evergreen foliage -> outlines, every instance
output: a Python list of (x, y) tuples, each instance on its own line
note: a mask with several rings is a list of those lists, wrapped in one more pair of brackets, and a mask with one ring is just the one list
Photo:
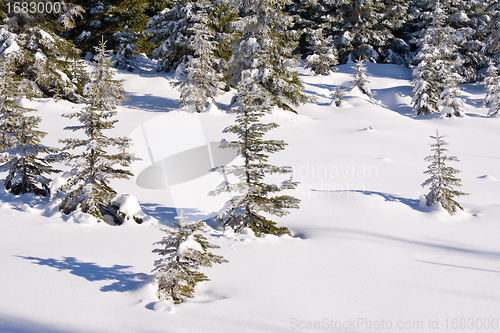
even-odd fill
[[(65, 127), (69, 130), (74, 131), (82, 130), (85, 134), (87, 139), (76, 139), (70, 138), (59, 141), (65, 144), (64, 151), (82, 148), (83, 152), (75, 154), (64, 153), (63, 157), (74, 169), (73, 175), (69, 178), (66, 184), (59, 189), (66, 194), (60, 206), (60, 210), (66, 215), (78, 208), (82, 211), (90, 214), (102, 221), (105, 220), (103, 212), (112, 212), (112, 200), (116, 193), (109, 184), (111, 178), (127, 178), (133, 174), (125, 169), (112, 167), (116, 164), (126, 168), (134, 158), (125, 151), (130, 146), (130, 139), (125, 137), (115, 138), (108, 138), (102, 131), (112, 129), (117, 120), (110, 120), (116, 113), (116, 107), (125, 98), (121, 81), (114, 80), (110, 57), (105, 49), (105, 42), (102, 42), (95, 58), (96, 63), (91, 74), (91, 81), (85, 88), (85, 97), (86, 107), (81, 111), (62, 115), (68, 118), (77, 118), (81, 125)], [(111, 147), (115, 147), (115, 154), (109, 151)]]
[(334, 98), (334, 102), (337, 107), (339, 107), (347, 100), (344, 98), (344, 94), (339, 84), (336, 84), (335, 86), (335, 90), (332, 92), (330, 96)]
[(199, 267), (211, 267), (213, 263), (220, 263), (229, 262), (221, 256), (215, 255), (207, 250), (211, 248), (219, 248), (219, 246), (210, 244), (204, 236), (198, 232), (206, 228), (206, 224), (201, 221), (197, 222), (189, 222), (183, 211), (181, 211), (181, 215), (175, 218), (179, 222), (173, 222), (174, 228), (168, 228), (162, 229), (167, 235), (160, 241), (153, 244), (161, 245), (161, 248), (152, 250), (165, 258), (163, 258), (155, 261), (153, 270), (155, 278), (158, 284), (158, 295), (160, 299), (171, 300), (176, 304), (181, 303), (185, 298), (193, 297), (195, 288), (198, 282), (205, 281), (209, 281), (208, 277), (203, 273), (199, 272)]
[(324, 38), (321, 28), (313, 32), (310, 41), (311, 48), (313, 53), (307, 56), (306, 60), (306, 64), (305, 68), (310, 70), (316, 74), (323, 75), (328, 75), (331, 71), (335, 71), (339, 69), (332, 67), (338, 63), (335, 49), (333, 49), (330, 45), (332, 42), (332, 37)]
[(216, 69), (218, 61), (215, 55), (216, 43), (214, 40), (215, 34), (208, 26), (208, 16), (205, 7), (192, 16), (192, 20), (196, 22), (191, 29), (190, 34), (189, 47), (194, 50), (194, 57), (190, 56), (186, 66), (187, 78), (183, 81), (174, 83), (173, 86), (180, 86), (181, 91), (180, 102), (180, 106), (186, 108), (192, 112), (201, 112), (206, 108), (207, 104), (210, 100), (215, 104), (214, 97), (218, 95), (220, 90), (223, 88), (222, 75), (218, 73)]
[(25, 114), (36, 110), (21, 107), (18, 102), (22, 98), (31, 99), (40, 95), (33, 83), (25, 79), (23, 80), (16, 79), (12, 71), (12, 64), (4, 59), (0, 68), (0, 154), (4, 163), (0, 166), (0, 172), (8, 172), (4, 184), (6, 189), (14, 194), (32, 193), (45, 196), (49, 194), (49, 186), (50, 180), (44, 176), (59, 171), (52, 168), (47, 160), (37, 156), (41, 154), (56, 153), (57, 149), (47, 147), (41, 144), (41, 140), (47, 133), (38, 130), (38, 125), (42, 118), (34, 116), (29, 116)]
[(295, 112), (293, 107), (309, 102), (312, 99), (305, 94), (305, 90), (298, 77), (297, 72), (292, 70), (298, 63), (298, 59), (291, 55), (297, 44), (297, 33), (288, 29), (292, 23), (292, 18), (281, 10), (291, 3), (290, 0), (236, 0), (241, 16), (234, 24), (234, 30), (241, 32), (241, 37), (234, 43), (235, 48), (229, 63), (230, 68), (226, 74), (230, 77), (229, 84), (236, 87), (241, 80), (243, 72), (250, 71), (254, 81), (259, 85), (259, 90), (268, 95), (273, 106)]
[[(486, 0), (482, 1), (468, 0), (457, 0), (455, 1), (445, 0), (440, 2), (440, 8), (445, 14), (443, 18), (443, 26), (451, 28), (456, 38), (455, 43), (457, 48), (455, 51), (457, 58), (462, 62), (462, 66), (457, 66), (456, 71), (467, 81), (477, 81), (480, 77), (478, 70), (484, 67), (487, 63), (487, 57), (483, 51), (485, 44), (485, 37), (488, 33), (488, 26), (491, 18), (495, 11), (492, 7), (492, 3), (496, 2), (496, 0)], [(409, 16), (409, 20), (405, 29), (407, 33), (407, 39), (410, 44), (414, 45), (415, 38), (420, 39), (422, 38), (427, 28), (432, 25), (435, 1), (427, 0), (415, 0), (410, 3)]]
[(371, 97), (372, 94), (370, 88), (367, 87), (366, 84), (371, 82), (367, 79), (366, 72), (367, 70), (363, 63), (361, 60), (356, 63), (356, 65), (352, 67), (355, 71), (352, 75), (353, 79), (353, 87), (357, 88), (363, 93), (370, 97)]
[[(299, 14), (300, 18), (295, 25), (295, 29), (300, 30), (306, 29), (306, 33), (310, 30), (321, 28), (327, 36), (333, 37), (333, 45), (338, 52), (341, 63), (345, 63), (350, 59), (356, 59), (361, 58), (368, 61), (379, 62), (391, 62), (404, 65), (408, 64), (409, 58), (409, 47), (406, 41), (398, 37), (406, 22), (407, 18), (406, 14), (409, 2), (401, 0), (358, 0), (354, 1), (342, 0), (337, 1), (319, 0), (297, 0), (290, 10), (293, 13)], [(300, 52), (307, 56), (311, 50), (311, 46), (306, 37), (301, 40)]]
[(461, 186), (460, 179), (455, 176), (460, 171), (451, 167), (446, 166), (445, 161), (459, 161), (455, 156), (449, 156), (442, 154), (448, 150), (442, 147), (449, 144), (443, 141), (444, 136), (439, 136), (438, 130), (436, 132), (436, 136), (431, 136), (431, 138), (436, 140), (436, 143), (430, 145), (434, 154), (425, 158), (426, 161), (430, 161), (432, 163), (424, 173), (430, 176), (422, 185), (423, 187), (430, 186), (430, 191), (426, 196), (427, 201), (425, 205), (431, 206), (439, 202), (445, 210), (447, 210), (450, 214), (454, 214), (457, 208), (464, 209), (453, 199), (456, 197), (466, 195), (468, 194), (453, 189), (456, 186)]
[[(81, 18), (76, 18), (76, 27), (66, 34), (83, 52), (92, 52), (103, 38), (107, 43), (107, 47), (118, 52), (118, 48), (122, 42), (120, 38), (116, 38), (116, 33), (128, 33), (133, 35), (133, 39), (139, 38), (149, 18), (146, 12), (151, 5), (150, 2), (142, 0), (110, 0), (106, 1), (94, 0), (83, 0), (78, 2), (85, 11)], [(128, 32), (124, 27), (129, 27)]]
[[(58, 152), (58, 149), (45, 146), (40, 142), (48, 133), (38, 130), (38, 125), (41, 120), (41, 117), (31, 116), (27, 116), (21, 113), (17, 113), (7, 120), (12, 128), (12, 132), (7, 134), (15, 139), (12, 148), (3, 150), (0, 153), (6, 153), (9, 157), (7, 162), (0, 166), (0, 172), (9, 172), (4, 182), (5, 188), (12, 193), (16, 195), (28, 193), (33, 193), (38, 195), (47, 196), (50, 194), (49, 185), (51, 180), (44, 176), (52, 173), (61, 172), (50, 166), (50, 155), (45, 158), (37, 157), (40, 153), (45, 154), (53, 154)], [(24, 111), (32, 111), (29, 108)]]
[(135, 41), (137, 38), (136, 34), (131, 32), (128, 26), (125, 26), (123, 32), (115, 32), (113, 36), (118, 42), (116, 53), (116, 62), (115, 67), (121, 69), (125, 69), (129, 71), (133, 71), (135, 67), (136, 63), (136, 59), (135, 50), (137, 50), (137, 46), (135, 45)]
[[(45, 96), (57, 98), (63, 98), (75, 102), (81, 100), (82, 88), (88, 79), (79, 57), (79, 50), (75, 48), (73, 44), (49, 30), (41, 29), (42, 25), (24, 29), (6, 24), (0, 28), (0, 56), (8, 60), (12, 63), (15, 74), (36, 83)], [(11, 31), (20, 31), (16, 33)]]
[(487, 71), (487, 75), (485, 79), (485, 87), (486, 95), (484, 100), (484, 104), (489, 107), (488, 115), (494, 115), (499, 114), (500, 110), (500, 79), (498, 69), (492, 61), (490, 64)]
[[(211, 36), (210, 42), (215, 42), (215, 48), (214, 55), (217, 62), (223, 62), (227, 60), (232, 50), (230, 46), (231, 41), (234, 40), (234, 34), (228, 32), (229, 26), (232, 20), (236, 18), (235, 8), (231, 6), (228, 1), (213, 2), (206, 0), (198, 0), (194, 1), (182, 0), (176, 0), (173, 4), (172, 8), (165, 8), (155, 16), (147, 23), (145, 33), (151, 37), (151, 42), (159, 46), (153, 50), (154, 57), (161, 61), (158, 71), (169, 71), (173, 69), (177, 69), (178, 65), (184, 66), (189, 60), (189, 56), (193, 56), (196, 50), (192, 48), (191, 37), (199, 28), (205, 30), (211, 30), (210, 32), (204, 31)], [(223, 63), (217, 67), (218, 72), (222, 71)], [(203, 14), (207, 16), (202, 20), (200, 19)], [(193, 27), (197, 24), (197, 28)]]
[(456, 57), (456, 38), (451, 27), (444, 26), (445, 18), (445, 13), (438, 2), (434, 11), (432, 24), (427, 28), (424, 36), (420, 41), (420, 50), (415, 58), (419, 63), (413, 70), (413, 97), (412, 104), (418, 115), (422, 115), (440, 112), (439, 106), (444, 106), (446, 111), (458, 115), (461, 103), (457, 98), (458, 83), (464, 80), (458, 73), (457, 69), (462, 63), (460, 59)]
[(294, 189), (299, 183), (291, 180), (285, 181), (278, 185), (264, 183), (264, 177), (269, 174), (284, 174), (293, 172), (290, 166), (277, 167), (267, 163), (269, 154), (284, 150), (285, 143), (281, 140), (263, 140), (264, 135), (269, 131), (279, 126), (275, 123), (261, 124), (260, 120), (271, 108), (271, 101), (267, 94), (261, 90), (257, 82), (250, 76), (243, 79), (238, 88), (238, 100), (240, 104), (232, 110), (236, 113), (236, 124), (226, 128), (223, 133), (233, 133), (237, 135), (238, 140), (223, 145), (224, 148), (236, 149), (245, 163), (240, 166), (220, 166), (211, 170), (224, 174), (232, 174), (238, 178), (239, 182), (232, 184), (224, 182), (214, 191), (210, 192), (210, 195), (217, 195), (224, 192), (237, 193), (225, 205), (218, 216), (222, 223), (238, 232), (245, 228), (251, 228), (258, 236), (264, 233), (271, 234), (290, 234), (289, 230), (285, 227), (277, 227), (275, 223), (259, 213), (261, 212), (278, 216), (283, 216), (289, 213), (288, 208), (298, 208), (299, 200), (288, 195), (270, 195), (288, 189)]

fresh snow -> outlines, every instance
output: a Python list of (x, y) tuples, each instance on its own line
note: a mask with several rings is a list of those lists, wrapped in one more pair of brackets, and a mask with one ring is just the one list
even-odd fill
[[(133, 153), (144, 159), (131, 166), (136, 178), (111, 181), (118, 194), (131, 193), (140, 206), (130, 197), (122, 197), (130, 213), (144, 212), (159, 223), (111, 225), (96, 222), (90, 215), (77, 212), (65, 217), (57, 210), (58, 196), (50, 200), (29, 195), (15, 196), (4, 191), (0, 181), (0, 263), (0, 333), (147, 332), (188, 333), (334, 331), (357, 332), (445, 332), (454, 319), (499, 320), (500, 228), (500, 189), (499, 118), (486, 117), (488, 109), (480, 104), (484, 96), (482, 84), (463, 84), (463, 118), (447, 118), (438, 114), (416, 117), (411, 107), (411, 70), (395, 65), (365, 63), (373, 99), (351, 91), (351, 65), (338, 65), (339, 71), (326, 76), (314, 76), (300, 66), (299, 75), (309, 93), (317, 97), (317, 102), (298, 107), (298, 115), (276, 109), (262, 121), (275, 121), (281, 126), (269, 133), (269, 139), (282, 139), (288, 144), (285, 150), (269, 157), (273, 165), (289, 165), (294, 169), (293, 180), (301, 183), (291, 194), (301, 199), (301, 208), (275, 221), (288, 227), (294, 236), (254, 236), (250, 230), (235, 234), (210, 220), (231, 196), (207, 197), (226, 178), (215, 173), (196, 174), (196, 166), (214, 167), (209, 151), (183, 155), (188, 150), (235, 138), (221, 131), (234, 123), (235, 115), (225, 112), (235, 91), (216, 97), (222, 111), (188, 115), (177, 107), (179, 92), (169, 85), (173, 75), (150, 71), (155, 65), (139, 56), (139, 68), (132, 73), (120, 69), (116, 78), (125, 79), (124, 86), (131, 99), (118, 108), (117, 123), (108, 135), (134, 137)], [(152, 271), (156, 257), (153, 244), (162, 236), (161, 226), (170, 226), (182, 208), (191, 221), (205, 220), (211, 228), (204, 233), (210, 243), (221, 247), (212, 251), (230, 262), (202, 270), (212, 280), (198, 284), (194, 298), (176, 306), (157, 299)], [(461, 171), (462, 191), (471, 194), (457, 199), (464, 209), (451, 216), (439, 206), (425, 207), (423, 182), (433, 133), (447, 135), (449, 153), (461, 161), (448, 163)], [(49, 99), (23, 100), (24, 106), (37, 109), (43, 120), (39, 128), (49, 133), (43, 144), (54, 146), (69, 135), (63, 128), (77, 123), (60, 115), (78, 110), (83, 106)], [(336, 108), (329, 95), (338, 81), (351, 108)], [(183, 182), (166, 178), (163, 165), (167, 160), (183, 172)], [(162, 185), (151, 188), (137, 186), (144, 175)], [(334, 326), (346, 322), (358, 325), (336, 330)], [(269, 181), (280, 183), (284, 178), (277, 176)], [(394, 329), (399, 323), (413, 328)], [(230, 158), (229, 166), (242, 161)], [(322, 329), (305, 329), (320, 324)], [(386, 329), (376, 329), (383, 321)], [(67, 174), (57, 181), (63, 184)]]

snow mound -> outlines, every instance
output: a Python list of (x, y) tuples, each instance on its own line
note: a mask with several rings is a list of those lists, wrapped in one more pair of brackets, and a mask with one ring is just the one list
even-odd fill
[(116, 196), (112, 201), (120, 206), (119, 211), (125, 215), (125, 221), (133, 221), (137, 218), (142, 219), (142, 223), (146, 222), (155, 224), (155, 219), (145, 214), (138, 202), (136, 197), (129, 194), (121, 194)]
[(152, 307), (154, 311), (162, 312), (175, 313), (175, 309), (173, 305), (169, 302), (165, 300), (161, 300), (159, 301), (154, 303)]
[(99, 222), (97, 218), (90, 214), (79, 211), (76, 211), (71, 214), (71, 217), (69, 221), (73, 221), (75, 223), (87, 225), (95, 225), (99, 223)]
[(23, 203), (21, 206), (21, 210), (22, 210), (27, 213), (34, 213), (37, 211), (34, 209), (26, 203)]

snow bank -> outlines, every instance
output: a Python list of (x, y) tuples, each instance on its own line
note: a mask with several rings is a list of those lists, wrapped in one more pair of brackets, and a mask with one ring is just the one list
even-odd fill
[(155, 223), (156, 221), (155, 219), (145, 214), (137, 200), (137, 198), (129, 194), (121, 194), (114, 197), (113, 201), (120, 206), (119, 211), (125, 215), (125, 221), (133, 221), (138, 218), (142, 220), (141, 224), (145, 222), (148, 223)]

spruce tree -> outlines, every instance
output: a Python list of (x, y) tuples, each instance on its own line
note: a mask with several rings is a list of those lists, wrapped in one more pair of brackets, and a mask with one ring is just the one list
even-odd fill
[(354, 69), (354, 73), (352, 75), (353, 79), (352, 83), (354, 88), (358, 88), (360, 91), (370, 97), (372, 96), (371, 90), (366, 85), (366, 84), (371, 82), (367, 79), (366, 73), (367, 69), (364, 65), (362, 60), (359, 60), (356, 64), (356, 65), (352, 67)]
[(222, 79), (222, 75), (218, 73), (216, 69), (218, 60), (215, 55), (216, 43), (214, 40), (215, 34), (208, 25), (208, 14), (205, 7), (192, 16), (192, 20), (196, 22), (190, 30), (191, 35), (189, 43), (189, 47), (194, 50), (194, 56), (189, 59), (186, 66), (187, 78), (183, 81), (173, 83), (174, 86), (179, 86), (181, 91), (180, 100), (180, 106), (192, 112), (202, 112), (206, 108), (209, 101), (215, 102), (214, 98), (218, 95), (223, 86)]
[(21, 79), (14, 74), (13, 69), (15, 68), (11, 60), (0, 57), (1, 66), (0, 67), (0, 150), (4, 149), (8, 149), (12, 147), (15, 140), (9, 133), (13, 133), (15, 130), (16, 123), (8, 120), (14, 118), (28, 111), (29, 110), (16, 103), (19, 99), (24, 98), (31, 99), (35, 97), (41, 97), (41, 94), (35, 84), (25, 79)]
[[(412, 104), (418, 115), (422, 115), (440, 112), (439, 106), (448, 103), (447, 106), (455, 105), (454, 110), (458, 110), (458, 103), (455, 98), (457, 89), (457, 83), (462, 82), (462, 78), (457, 72), (457, 67), (461, 67), (461, 62), (456, 53), (457, 48), (456, 43), (456, 38), (451, 27), (445, 26), (445, 14), (439, 2), (436, 5), (431, 26), (425, 30), (424, 36), (420, 41), (420, 50), (414, 59), (419, 63), (413, 70), (413, 97)], [(438, 103), (443, 94), (443, 101)], [(444, 94), (443, 92), (448, 89)]]
[[(53, 173), (61, 172), (51, 167), (51, 156), (46, 154), (53, 154), (58, 152), (57, 148), (47, 147), (40, 142), (48, 133), (38, 130), (38, 125), (41, 120), (40, 117), (23, 115), (23, 113), (16, 113), (6, 120), (10, 125), (12, 132), (8, 133), (14, 139), (13, 148), (2, 150), (0, 153), (6, 153), (9, 157), (7, 162), (0, 166), (0, 172), (9, 172), (4, 183), (6, 189), (16, 195), (30, 193), (44, 196), (48, 196), (50, 193), (49, 185), (52, 180), (44, 176)], [(41, 153), (46, 155), (44, 159), (38, 156)], [(25, 112), (34, 111), (25, 108)]]
[(316, 74), (323, 75), (328, 75), (332, 71), (338, 70), (337, 68), (333, 67), (338, 63), (335, 49), (331, 47), (332, 39), (331, 37), (325, 39), (323, 35), (322, 29), (318, 29), (313, 31), (310, 38), (310, 42), (312, 53), (306, 57), (306, 64), (305, 68), (310, 70)]
[[(109, 138), (102, 132), (113, 128), (117, 120), (110, 120), (117, 113), (116, 108), (125, 97), (123, 93), (122, 82), (113, 79), (113, 72), (111, 60), (105, 48), (105, 42), (102, 42), (95, 58), (96, 62), (93, 66), (90, 83), (85, 86), (85, 98), (86, 106), (80, 111), (62, 115), (70, 119), (76, 118), (81, 124), (64, 128), (73, 131), (81, 130), (86, 134), (86, 139), (76, 139), (70, 138), (59, 141), (65, 144), (63, 151), (80, 149), (80, 153), (69, 154), (65, 152), (64, 159), (75, 169), (73, 174), (61, 189), (65, 196), (60, 206), (60, 210), (67, 215), (78, 208), (83, 212), (91, 214), (101, 221), (105, 220), (104, 215), (112, 215), (112, 200), (116, 193), (110, 186), (110, 179), (117, 178), (127, 178), (133, 174), (126, 169), (113, 167), (117, 164), (123, 167), (128, 167), (134, 157), (125, 151), (130, 146), (130, 139), (125, 137)], [(111, 153), (112, 147), (115, 153)]]
[(63, 98), (75, 102), (80, 101), (83, 86), (87, 80), (85, 71), (79, 57), (80, 51), (70, 42), (60, 36), (56, 32), (65, 31), (73, 26), (73, 16), (80, 14), (81, 7), (67, 4), (61, 6), (68, 10), (60, 15), (41, 13), (34, 15), (26, 15), (12, 11), (0, 26), (0, 56), (11, 61), (15, 74), (34, 82), (46, 97)]
[(232, 133), (237, 135), (238, 140), (228, 143), (224, 148), (236, 149), (245, 163), (240, 166), (220, 166), (211, 170), (224, 174), (232, 174), (240, 180), (235, 184), (223, 183), (214, 191), (210, 192), (210, 195), (217, 195), (224, 192), (237, 193), (233, 198), (228, 201), (220, 212), (218, 218), (222, 223), (238, 232), (245, 228), (251, 228), (258, 236), (264, 233), (271, 234), (288, 234), (291, 232), (285, 227), (277, 227), (275, 223), (259, 213), (263, 212), (272, 215), (283, 216), (289, 213), (288, 208), (298, 208), (299, 200), (289, 195), (272, 195), (277, 192), (288, 189), (294, 189), (298, 183), (291, 180), (285, 181), (278, 185), (264, 183), (265, 175), (291, 173), (292, 169), (288, 166), (277, 167), (268, 163), (269, 154), (283, 150), (286, 144), (281, 140), (263, 140), (265, 133), (279, 126), (275, 123), (261, 123), (261, 119), (271, 108), (272, 103), (269, 97), (249, 75), (239, 84), (237, 96), (240, 104), (232, 109), (236, 114), (236, 124), (225, 129), (223, 133)]
[(298, 34), (288, 29), (292, 23), (292, 17), (283, 12), (284, 8), (292, 2), (289, 0), (237, 0), (237, 4), (242, 16), (234, 23), (234, 29), (243, 35), (233, 45), (237, 45), (229, 62), (229, 69), (226, 75), (230, 77), (229, 84), (235, 87), (240, 83), (243, 72), (250, 72), (254, 80), (259, 86), (259, 90), (268, 95), (273, 106), (277, 106), (282, 109), (295, 112), (294, 107), (311, 101), (310, 97), (305, 94), (305, 89), (299, 79), (297, 72), (292, 70), (298, 63), (298, 59), (291, 54), (297, 45)]
[(206, 228), (206, 224), (201, 221), (197, 222), (188, 222), (188, 217), (184, 216), (184, 212), (181, 209), (181, 215), (175, 218), (179, 222), (173, 222), (174, 228), (166, 228), (161, 230), (167, 232), (161, 241), (154, 243), (163, 247), (153, 250), (153, 252), (165, 257), (155, 261), (153, 270), (155, 278), (158, 284), (158, 295), (160, 299), (171, 300), (177, 304), (183, 302), (184, 299), (194, 296), (194, 289), (199, 281), (209, 281), (208, 277), (203, 273), (198, 271), (200, 267), (211, 267), (213, 263), (221, 263), (228, 262), (221, 256), (215, 255), (207, 250), (211, 248), (219, 248), (219, 246), (210, 244), (204, 236), (199, 232)]
[(334, 102), (337, 107), (339, 107), (346, 101), (344, 97), (344, 94), (339, 84), (336, 84), (335, 86), (335, 90), (332, 92), (330, 96), (334, 98)]
[(455, 186), (461, 186), (460, 179), (455, 176), (460, 171), (451, 167), (446, 166), (445, 161), (458, 161), (457, 157), (442, 154), (448, 150), (442, 147), (449, 144), (443, 141), (444, 136), (440, 136), (436, 129), (436, 136), (431, 136), (431, 138), (436, 140), (436, 143), (430, 145), (434, 154), (425, 158), (426, 161), (430, 161), (432, 163), (424, 173), (430, 176), (422, 185), (423, 187), (430, 186), (430, 191), (426, 196), (426, 205), (431, 206), (439, 202), (445, 210), (447, 210), (450, 214), (454, 214), (457, 208), (463, 209), (458, 202), (453, 199), (459, 196), (467, 195), (467, 193), (461, 192), (454, 189)]
[(439, 76), (442, 76), (440, 88), (442, 90), (438, 101), (437, 101), (436, 105), (442, 107), (441, 112), (447, 114), (445, 115), (449, 117), (454, 116), (460, 117), (462, 113), (462, 109), (463, 103), (459, 96), (459, 92), (460, 88), (457, 83), (463, 82), (463, 78), (457, 73), (453, 72), (453, 68), (455, 67), (454, 62), (450, 61), (442, 61), (441, 64), (441, 69), (439, 72)]
[(498, 69), (492, 61), (490, 61), (489, 66), (487, 70), (487, 75), (484, 82), (485, 84), (485, 88), (486, 94), (484, 100), (484, 104), (489, 107), (488, 115), (494, 115), (499, 113), (500, 109), (500, 77), (498, 71)]
[(303, 19), (315, 21), (316, 27), (322, 28), (326, 35), (333, 37), (333, 45), (339, 53), (339, 61), (344, 64), (350, 59), (361, 59), (373, 62), (393, 62), (403, 65), (408, 65), (409, 47), (402, 38), (400, 31), (404, 28), (407, 18), (408, 1), (400, 0), (355, 0), (351, 1), (345, 0), (336, 1), (320, 0), (318, 1), (304, 1), (314, 8), (302, 13), (298, 13)]
[(116, 32), (113, 36), (116, 41), (117, 39), (118, 45), (116, 51), (116, 62), (115, 67), (121, 69), (125, 69), (129, 71), (133, 71), (136, 65), (136, 59), (135, 50), (137, 50), (137, 46), (135, 45), (135, 41), (137, 38), (136, 34), (132, 33), (128, 26), (125, 26), (122, 32)]
[[(235, 8), (231, 6), (227, 0), (218, 1), (200, 0), (191, 1), (187, 0), (174, 0), (171, 8), (166, 8), (162, 10), (147, 23), (145, 33), (150, 37), (153, 44), (158, 45), (153, 52), (154, 57), (160, 60), (158, 71), (166, 71), (184, 67), (189, 60), (190, 56), (194, 56), (196, 50), (192, 48), (191, 37), (197, 29), (193, 25), (203, 24), (202, 29), (210, 30), (205, 32), (211, 35), (211, 42), (215, 42), (215, 50), (214, 54), (216, 62), (224, 62), (228, 60), (232, 50), (231, 43), (234, 39), (234, 33), (228, 32), (230, 23), (236, 18)], [(205, 20), (200, 20), (201, 15), (206, 15)], [(218, 66), (217, 70), (222, 72), (222, 66)]]
[[(146, 12), (151, 4), (143, 0), (110, 0), (106, 1), (94, 0), (82, 0), (78, 2), (85, 10), (81, 18), (76, 18), (76, 27), (65, 34), (70, 39), (84, 52), (90, 52), (94, 53), (95, 48), (103, 38), (107, 43), (108, 49), (118, 51), (121, 40), (115, 37), (115, 33), (126, 33), (125, 26), (129, 27), (129, 32), (136, 38), (141, 37), (145, 26), (149, 18)], [(160, 6), (164, 1), (157, 1)]]
[(12, 71), (12, 63), (3, 58), (0, 67), (0, 155), (5, 157), (1, 159), (4, 164), (0, 165), (0, 172), (8, 172), (4, 184), (7, 190), (14, 194), (32, 193), (45, 196), (49, 194), (49, 186), (50, 180), (44, 176), (59, 171), (52, 169), (48, 160), (38, 157), (39, 154), (56, 153), (56, 149), (47, 147), (41, 144), (41, 140), (47, 133), (37, 130), (41, 117), (29, 116), (25, 114), (36, 110), (22, 107), (17, 103), (22, 98), (31, 99), (35, 97), (40, 97), (40, 93), (32, 82), (25, 79), (17, 79)]

